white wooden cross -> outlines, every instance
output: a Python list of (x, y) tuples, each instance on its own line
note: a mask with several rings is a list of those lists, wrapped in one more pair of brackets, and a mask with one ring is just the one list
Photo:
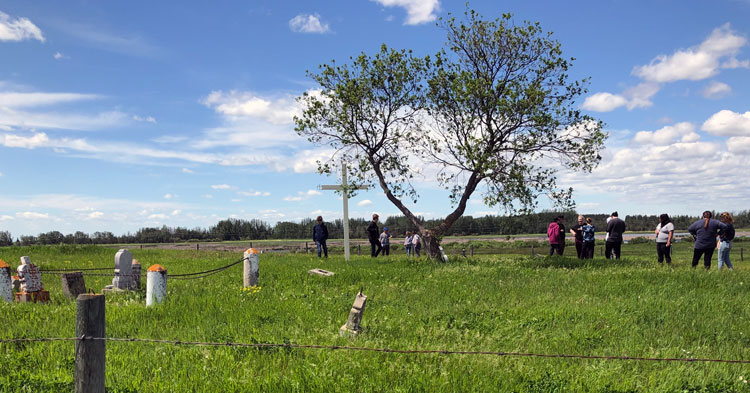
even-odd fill
[(342, 191), (343, 197), (343, 221), (344, 243), (345, 260), (350, 260), (349, 233), (348, 199), (348, 191), (357, 190), (367, 190), (368, 187), (361, 186), (347, 187), (347, 170), (346, 163), (342, 161), (341, 168), (342, 166), (342, 178), (341, 184), (333, 185), (320, 185), (320, 190), (327, 190)]

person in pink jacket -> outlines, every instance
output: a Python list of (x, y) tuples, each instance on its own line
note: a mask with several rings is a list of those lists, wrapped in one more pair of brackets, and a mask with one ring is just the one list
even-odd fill
[(547, 233), (549, 241), (550, 247), (549, 255), (551, 256), (556, 253), (558, 255), (563, 255), (564, 239), (563, 235), (564, 231), (564, 226), (561, 225), (561, 221), (565, 218), (562, 216), (558, 216), (549, 224)]

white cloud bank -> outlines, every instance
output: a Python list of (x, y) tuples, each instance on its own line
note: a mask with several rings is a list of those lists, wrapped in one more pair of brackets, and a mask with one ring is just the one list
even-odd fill
[(330, 31), (329, 24), (321, 22), (319, 14), (300, 14), (289, 20), (289, 26), (292, 31), (302, 33), (313, 33), (322, 34)]
[[(716, 28), (699, 46), (678, 50), (671, 55), (659, 55), (648, 64), (634, 67), (632, 73), (643, 81), (633, 88), (627, 89), (620, 94), (614, 94), (607, 92), (598, 92), (586, 98), (581, 109), (599, 112), (608, 112), (624, 106), (629, 110), (649, 107), (653, 104), (650, 99), (660, 90), (662, 84), (685, 80), (694, 81), (703, 80), (717, 75), (721, 68), (750, 68), (750, 60), (738, 60), (737, 56), (741, 48), (747, 45), (748, 40), (731, 29), (728, 23)], [(721, 82), (713, 82), (703, 92), (703, 96), (709, 98), (719, 98), (731, 92), (731, 87)]]
[(407, 13), (406, 25), (416, 25), (431, 22), (435, 20), (437, 16), (436, 13), (440, 11), (440, 4), (439, 0), (371, 0), (380, 4), (385, 7), (403, 7)]
[(0, 41), (21, 41), (30, 39), (34, 39), (44, 43), (45, 40), (42, 31), (33, 23), (27, 18), (21, 17), (13, 19), (7, 14), (1, 11), (0, 12)]
[(713, 115), (703, 123), (702, 130), (714, 135), (721, 136), (741, 136), (750, 137), (750, 110), (742, 114), (727, 110), (721, 110)]

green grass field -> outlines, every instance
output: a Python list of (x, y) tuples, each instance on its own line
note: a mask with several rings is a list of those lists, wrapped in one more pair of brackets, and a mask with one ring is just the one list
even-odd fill
[[(652, 244), (625, 245), (621, 261), (582, 261), (572, 258), (536, 258), (526, 255), (479, 256), (453, 259), (447, 264), (423, 259), (354, 257), (347, 263), (338, 255), (324, 261), (310, 255), (261, 254), (260, 292), (242, 291), (241, 264), (203, 280), (169, 281), (167, 303), (146, 309), (144, 292), (107, 295), (107, 336), (193, 341), (341, 345), (404, 349), (470, 350), (654, 357), (750, 359), (750, 267), (739, 261), (740, 242), (734, 246), (735, 271), (716, 271), (716, 257), (711, 271), (689, 268), (690, 243), (678, 243), (672, 267), (657, 265)], [(107, 389), (111, 392), (459, 392), (749, 392), (750, 365), (733, 364), (531, 358), (486, 356), (397, 354), (306, 349), (219, 348), (107, 342)], [(73, 390), (74, 346), (72, 342), (0, 344), (0, 392), (57, 392)], [(59, 275), (44, 275), (44, 283), (53, 295), (49, 305), (0, 304), (0, 338), (74, 336), (75, 303), (62, 297)], [(15, 267), (21, 255), (27, 255), (42, 268), (111, 267), (116, 250), (107, 247), (0, 247), (0, 257)], [(241, 254), (224, 252), (132, 249), (133, 255), (146, 267), (159, 262), (173, 275), (221, 267), (240, 258)], [(360, 286), (368, 297), (361, 336), (353, 340), (337, 336)], [(98, 291), (112, 280), (106, 277), (87, 277), (86, 285)], [(310, 276), (306, 270), (318, 267), (336, 272), (332, 278)]]

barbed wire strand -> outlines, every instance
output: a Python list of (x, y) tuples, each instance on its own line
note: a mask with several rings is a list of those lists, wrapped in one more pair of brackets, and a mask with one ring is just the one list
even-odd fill
[(671, 362), (718, 363), (741, 364), (750, 364), (750, 360), (721, 359), (707, 358), (668, 358), (628, 356), (581, 355), (575, 354), (552, 354), (525, 352), (483, 351), (437, 350), (417, 350), (328, 345), (279, 343), (247, 343), (225, 342), (204, 342), (132, 338), (96, 337), (82, 336), (70, 338), (28, 338), (0, 339), (0, 344), (64, 341), (84, 341), (88, 340), (118, 342), (163, 344), (193, 346), (233, 347), (266, 348), (309, 349), (360, 351), (372, 352), (406, 354), (470, 355), (477, 355), (507, 357), (528, 357), (605, 360), (640, 361)]

